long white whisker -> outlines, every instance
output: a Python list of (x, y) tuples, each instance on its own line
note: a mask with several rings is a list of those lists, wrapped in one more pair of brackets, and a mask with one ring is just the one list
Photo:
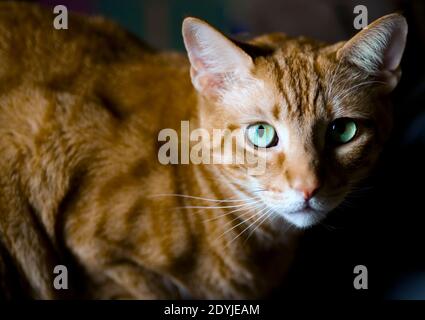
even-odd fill
[(174, 207), (177, 209), (184, 209), (182, 208), (191, 209), (219, 209), (236, 208), (243, 207), (249, 204), (260, 202), (262, 200), (255, 200), (257, 201), (252, 201), (247, 203), (235, 205), (227, 206), (186, 206)]
[(255, 198), (241, 199), (227, 199), (221, 200), (217, 199), (205, 198), (196, 196), (192, 196), (181, 194), (155, 194), (155, 195), (148, 196), (152, 198), (155, 197), (159, 197), (170, 196), (186, 198), (193, 199), (208, 201), (213, 202), (241, 202), (254, 199)]
[[(266, 207), (266, 209), (269, 209), (264, 213), (263, 213), (254, 221), (234, 238), (226, 245), (229, 245), (237, 239), (243, 234), (245, 233), (245, 231), (252, 227), (254, 224), (260, 220), (265, 216), (271, 211), (271, 209)], [(264, 211), (264, 210), (265, 209), (261, 210)]]
[[(254, 214), (253, 216), (243, 220), (231, 228), (227, 230), (219, 236), (216, 240), (220, 239), (222, 237), (239, 226), (240, 225), (246, 222), (256, 216)], [(263, 206), (265, 207), (258, 212), (257, 211), (257, 215), (267, 209), (267, 206)]]
[(230, 214), (244, 210), (246, 210), (250, 208), (254, 208), (258, 206), (256, 204), (262, 201), (256, 201), (258, 202), (249, 203), (245, 206), (247, 207), (241, 207), (233, 210), (224, 214), (208, 219), (204, 220), (204, 222), (212, 221), (230, 215)]
[(273, 214), (273, 208), (270, 208), (266, 213), (267, 214), (263, 215), (264, 217), (265, 218), (261, 221), (259, 223), (249, 234), (245, 241), (244, 240), (244, 244), (260, 226)]
[[(252, 219), (252, 218), (255, 214), (247, 219), (243, 218), (249, 215), (254, 211), (262, 207), (255, 205), (248, 209), (247, 210), (247, 211), (243, 213), (238, 215), (231, 220), (225, 223), (224, 227), (226, 227), (230, 225), (235, 221), (239, 219), (241, 219), (243, 220), (242, 223), (245, 221)], [(243, 209), (245, 209), (244, 207)]]

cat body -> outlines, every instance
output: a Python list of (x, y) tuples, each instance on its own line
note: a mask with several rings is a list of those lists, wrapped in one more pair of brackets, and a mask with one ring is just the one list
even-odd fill
[[(326, 105), (327, 84), (337, 75), (356, 74), (360, 82), (370, 79), (367, 73), (346, 63), (338, 63), (339, 56), (349, 49), (342, 43), (330, 46), (312, 40), (292, 39), (280, 34), (267, 35), (238, 46), (201, 21), (189, 17), (182, 28), (190, 59), (181, 54), (157, 52), (147, 47), (117, 26), (101, 18), (89, 18), (71, 15), (68, 30), (54, 30), (52, 13), (37, 6), (12, 3), (0, 3), (0, 243), (4, 254), (0, 256), (0, 282), (8, 290), (3, 269), (12, 268), (22, 277), (21, 284), (32, 298), (60, 298), (63, 292), (54, 288), (54, 266), (62, 264), (69, 267), (70, 286), (78, 297), (107, 299), (112, 298), (160, 299), (165, 298), (254, 298), (266, 296), (287, 274), (300, 232), (285, 216), (271, 215), (272, 210), (264, 205), (265, 199), (246, 189), (253, 177), (247, 177), (243, 166), (206, 164), (164, 165), (158, 161), (158, 134), (164, 127), (180, 131), (181, 121), (189, 121), (192, 128), (232, 128), (241, 126), (239, 106), (228, 112), (230, 105), (246, 104), (257, 117), (270, 108), (269, 117), (298, 119), (298, 138), (288, 131), (288, 141), (311, 141), (313, 120), (327, 121), (325, 109), (319, 117), (317, 104)], [(359, 151), (354, 155), (348, 152), (337, 161), (322, 157), (312, 143), (295, 145), (285, 154), (276, 151), (267, 159), (269, 166), (261, 187), (271, 190), (282, 188), (272, 177), (283, 175), (281, 181), (301, 183), (302, 192), (313, 194), (314, 189), (343, 189), (329, 207), (335, 207), (349, 190), (344, 187), (365, 176), (376, 159), (390, 129), (390, 114), (383, 98), (373, 99), (374, 107), (366, 110), (357, 103), (375, 98), (373, 87), (346, 98), (356, 104), (349, 112), (383, 122), (375, 129), (365, 129), (364, 141), (353, 147)], [(198, 30), (214, 33), (207, 38), (228, 48), (221, 50), (223, 58), (236, 59), (231, 65), (242, 64), (231, 90), (225, 78), (213, 78), (221, 74), (220, 67), (211, 72), (204, 60), (202, 40)], [(327, 161), (340, 171), (332, 175), (322, 164)], [(383, 81), (388, 85), (399, 60)], [(356, 179), (349, 179), (343, 171), (355, 171)], [(243, 99), (265, 103), (249, 106)], [(322, 175), (332, 176), (326, 185)], [(286, 94), (284, 108), (280, 102)], [(256, 80), (243, 82), (249, 76)], [(260, 210), (269, 215), (258, 216)]]

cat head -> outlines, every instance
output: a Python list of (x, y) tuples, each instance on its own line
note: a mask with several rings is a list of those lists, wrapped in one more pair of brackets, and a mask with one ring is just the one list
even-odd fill
[(199, 117), (201, 126), (207, 130), (220, 129), (240, 129), (238, 133), (246, 143), (235, 146), (247, 153), (255, 153), (266, 161), (266, 169), (261, 175), (249, 174), (246, 169), (250, 164), (238, 164), (217, 166), (229, 183), (235, 185), (247, 197), (258, 197), (269, 212), (281, 216), (298, 227), (308, 227), (323, 219), (327, 213), (337, 207), (351, 191), (354, 185), (367, 176), (377, 159), (380, 151), (391, 130), (391, 110), (386, 97), (396, 86), (400, 77), (400, 62), (406, 42), (407, 26), (405, 18), (398, 14), (390, 14), (375, 21), (348, 41), (330, 45), (303, 38), (289, 38), (282, 34), (265, 35), (246, 43), (232, 41), (206, 23), (196, 18), (185, 18), (183, 25), (183, 36), (191, 66), (190, 75), (194, 86), (199, 94)]

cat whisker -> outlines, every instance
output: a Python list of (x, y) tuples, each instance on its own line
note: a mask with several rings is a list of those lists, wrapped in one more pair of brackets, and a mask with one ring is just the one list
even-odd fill
[[(216, 241), (218, 240), (242, 224), (247, 222), (249, 220), (256, 216), (254, 213), (254, 215), (246, 219), (244, 219), (240, 222), (235, 225), (231, 228), (222, 233), (219, 237), (214, 240)], [(258, 214), (262, 212), (268, 208), (265, 204), (263, 208), (258, 212), (256, 213)], [(240, 216), (231, 221), (231, 222), (241, 217), (242, 216)]]
[(175, 209), (221, 209), (236, 208), (243, 207), (247, 205), (248, 204), (257, 203), (255, 202), (259, 202), (262, 200), (257, 200), (257, 201), (241, 204), (236, 205), (224, 206), (185, 206), (175, 207)]
[(362, 187), (357, 186), (353, 186), (349, 195), (352, 194), (368, 194), (374, 190), (376, 188), (373, 186), (360, 186)]
[(255, 217), (255, 210), (258, 210), (263, 209), (262, 207), (258, 205), (255, 205), (248, 209), (247, 210), (247, 211), (243, 213), (238, 215), (231, 220), (227, 222), (224, 226), (225, 228), (230, 225), (235, 221), (239, 219), (243, 219), (241, 220), (245, 219), (243, 218), (249, 215), (254, 211), (254, 212), (253, 216), (245, 220), (247, 220), (251, 219), (254, 215)]
[(253, 190), (250, 192), (254, 193), (265, 192), (269, 190), (263, 189), (256, 189), (258, 190)]
[[(264, 191), (268, 191), (265, 189), (259, 188), (252, 190), (246, 189), (246, 183), (238, 182), (234, 180), (228, 181), (230, 180), (220, 179), (220, 178), (217, 180), (223, 181), (227, 183), (230, 183), (231, 185), (243, 187), (247, 193), (256, 193)], [(254, 196), (253, 199), (258, 198), (258, 197)], [(240, 191), (242, 192), (241, 189)]]
[(256, 198), (238, 199), (222, 199), (224, 200), (207, 198), (197, 196), (193, 196), (181, 194), (154, 194), (156, 195), (152, 195), (148, 196), (151, 198), (160, 197), (166, 197), (164, 196), (173, 197), (180, 197), (184, 198), (200, 200), (214, 202), (243, 202), (243, 201), (255, 199)]
[[(246, 203), (245, 206), (238, 207), (238, 208), (231, 211), (227, 213), (204, 220), (204, 222), (212, 221), (220, 218), (230, 214), (234, 212), (245, 210), (251, 207), (255, 207), (257, 205), (255, 204), (261, 201), (256, 201), (251, 203)], [(199, 214), (205, 214), (205, 211), (201, 208), (200, 208), (195, 211), (194, 212), (194, 213)], [(210, 212), (212, 214), (214, 214), (218, 211), (207, 211)]]
[(236, 177), (229, 175), (223, 172), (220, 173), (221, 177), (219, 179), (224, 182), (232, 185), (236, 185), (241, 187), (246, 188), (247, 184), (246, 181), (241, 181), (240, 183)]
[(250, 224), (244, 229), (235, 237), (229, 242), (227, 244), (228, 246), (237, 239), (249, 229), (259, 221), (265, 216), (267, 217), (268, 213), (272, 210), (270, 208), (266, 207), (265, 209), (267, 209), (266, 211), (263, 209), (264, 210), (260, 211), (265, 213), (260, 214), (259, 217)]
[(351, 209), (355, 208), (355, 206), (352, 201), (348, 200), (350, 199), (345, 198), (343, 202), (340, 204), (339, 205), (336, 209), (338, 210), (347, 209)]
[(341, 228), (338, 228), (329, 224), (323, 222), (319, 222), (319, 225), (325, 228), (326, 230), (331, 231), (335, 231)]
[(264, 219), (260, 221), (258, 225), (250, 232), (244, 242), (245, 243), (246, 243), (256, 230), (261, 227), (262, 224), (268, 219), (269, 219), (273, 212), (273, 209), (271, 208), (265, 213), (267, 214), (263, 215)]
[(253, 203), (249, 203), (244, 207), (238, 208), (224, 214), (208, 219), (204, 220), (204, 222), (206, 222), (216, 220), (229, 215), (233, 213), (239, 212), (240, 211), (245, 210), (251, 207), (251, 208), (255, 208), (257, 203), (260, 202), (261, 202), (261, 200)]

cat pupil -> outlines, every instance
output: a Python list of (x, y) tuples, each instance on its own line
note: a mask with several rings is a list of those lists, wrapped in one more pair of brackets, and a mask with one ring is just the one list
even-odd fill
[(260, 125), (258, 128), (258, 134), (260, 138), (262, 138), (265, 132), (265, 129), (263, 125)]
[(344, 124), (334, 124), (334, 129), (336, 132), (341, 134), (345, 132), (346, 128), (345, 129), (346, 125)]

